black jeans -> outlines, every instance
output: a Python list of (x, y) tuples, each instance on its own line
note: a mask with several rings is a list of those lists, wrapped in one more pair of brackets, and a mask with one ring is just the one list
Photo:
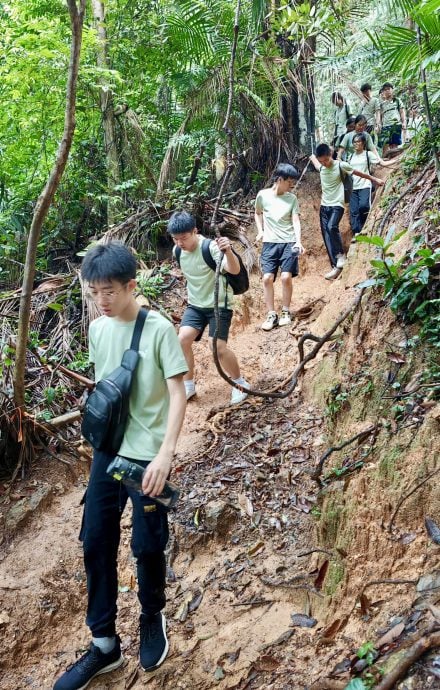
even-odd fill
[(350, 221), (353, 234), (356, 235), (360, 233), (367, 219), (371, 204), (371, 188), (362, 188), (364, 189), (353, 190), (350, 199)]
[(344, 253), (342, 242), (339, 229), (339, 224), (344, 212), (344, 208), (337, 206), (325, 206), (321, 205), (320, 210), (320, 222), (321, 230), (324, 242), (330, 261), (332, 267), (336, 267), (337, 260), (337, 256)]
[(131, 547), (137, 562), (138, 594), (143, 613), (152, 614), (159, 612), (166, 604), (165, 591), (166, 568), (164, 551), (168, 538), (168, 529), (167, 514), (150, 499), (107, 475), (106, 470), (113, 457), (95, 450), (92, 464), (90, 478), (85, 497), (85, 505), (80, 538), (83, 543), (85, 568), (87, 577), (88, 605), (86, 623), (95, 637), (114, 636), (117, 610), (118, 581), (117, 574), (117, 555), (120, 538), (120, 520), (129, 496), (133, 505), (133, 514)]

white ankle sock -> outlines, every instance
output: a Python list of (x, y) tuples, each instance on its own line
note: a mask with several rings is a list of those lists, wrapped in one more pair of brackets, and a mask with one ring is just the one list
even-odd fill
[(116, 642), (116, 637), (97, 637), (99, 638), (92, 637), (92, 641), (95, 646), (98, 647), (103, 654), (108, 654), (114, 649)]
[(241, 376), (239, 378), (235, 379), (233, 379), (234, 383), (236, 383), (240, 385), (247, 385), (247, 381)]
[(184, 380), (185, 389), (190, 390), (191, 390), (195, 388), (195, 385), (194, 380)]

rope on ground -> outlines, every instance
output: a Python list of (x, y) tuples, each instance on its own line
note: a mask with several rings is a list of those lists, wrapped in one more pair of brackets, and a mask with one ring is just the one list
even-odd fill
[[(358, 306), (361, 302), (364, 292), (362, 288), (354, 301), (343, 313), (326, 333), (321, 338), (310, 333), (303, 334), (298, 343), (298, 348), (300, 355), (300, 361), (292, 374), (282, 382), (272, 389), (268, 391), (264, 391), (257, 389), (248, 389), (234, 382), (223, 370), (220, 363), (216, 346), (217, 334), (217, 329), (213, 339), (213, 352), (215, 365), (220, 376), (232, 386), (237, 388), (242, 391), (254, 396), (266, 398), (286, 398), (293, 392), (298, 382), (299, 377), (304, 373), (304, 369), (307, 363), (314, 359), (322, 347), (332, 336), (340, 325)], [(317, 342), (315, 346), (305, 357), (303, 348), (304, 344), (308, 339)], [(215, 293), (215, 302), (218, 312), (218, 284)], [(287, 385), (288, 387), (283, 392), (279, 392), (279, 388), (283, 388)], [(217, 273), (221, 269), (217, 266)]]

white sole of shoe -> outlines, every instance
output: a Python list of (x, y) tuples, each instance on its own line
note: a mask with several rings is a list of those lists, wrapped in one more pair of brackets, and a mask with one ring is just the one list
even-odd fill
[(196, 395), (196, 391), (195, 390), (189, 393), (186, 393), (186, 400), (188, 401)]
[(165, 639), (166, 644), (163, 652), (160, 658), (157, 663), (153, 666), (149, 667), (143, 667), (141, 663), (142, 669), (146, 672), (151, 672), (158, 668), (165, 660), (167, 656), (169, 649), (169, 644), (166, 633), (166, 621), (165, 616), (161, 613), (162, 619), (162, 628)]

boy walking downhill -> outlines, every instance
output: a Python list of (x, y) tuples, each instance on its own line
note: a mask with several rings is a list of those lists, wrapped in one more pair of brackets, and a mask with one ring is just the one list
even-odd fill
[(325, 246), (330, 260), (331, 270), (324, 276), (329, 281), (337, 278), (341, 272), (346, 260), (339, 229), (339, 224), (344, 212), (344, 192), (343, 175), (355, 175), (369, 180), (380, 186), (384, 185), (384, 181), (368, 174), (354, 169), (351, 165), (343, 161), (333, 159), (331, 147), (323, 143), (317, 146), (316, 155), (311, 155), (310, 159), (314, 166), (320, 173), (322, 193), (320, 212), (320, 225)]
[[(264, 331), (269, 331), (278, 326), (290, 325), (292, 319), (290, 309), (292, 294), (292, 278), (298, 275), (298, 258), (304, 251), (301, 241), (301, 230), (297, 197), (291, 191), (298, 176), (296, 168), (288, 164), (280, 164), (275, 170), (272, 187), (258, 191), (255, 206), (255, 220), (257, 228), (257, 241), (263, 239), (261, 258), (261, 267), (263, 274), (263, 287), (267, 316), (261, 327)], [(281, 269), (282, 297), (281, 317), (278, 317), (274, 303), (274, 283), (279, 269)]]
[[(123, 662), (119, 637), (116, 633), (117, 596), (118, 592), (117, 555), (120, 538), (120, 518), (129, 497), (133, 507), (131, 548), (137, 561), (138, 596), (141, 605), (140, 624), (140, 663), (145, 671), (154, 670), (165, 660), (168, 650), (165, 621), (162, 611), (165, 605), (165, 548), (168, 538), (167, 513), (150, 498), (161, 493), (168, 476), (185, 412), (186, 403), (183, 375), (187, 370), (187, 364), (173, 326), (159, 314), (150, 309), (145, 320), (139, 344), (139, 360), (135, 373), (129, 401), (128, 420), (119, 454), (146, 467), (141, 493), (111, 478), (105, 471), (115, 456), (95, 449), (84, 505), (84, 512), (80, 538), (83, 543), (88, 599), (86, 622), (91, 631), (92, 641), (87, 652), (56, 681), (53, 690), (83, 690), (95, 676), (117, 669)], [(92, 297), (104, 314), (90, 324), (89, 335), (90, 361), (94, 363), (96, 381), (102, 380), (120, 365), (124, 351), (129, 348), (140, 307), (132, 294), (136, 284), (136, 262), (130, 250), (117, 242), (97, 245), (87, 252), (80, 270)]]
[[(212, 241), (198, 234), (194, 217), (186, 211), (180, 211), (173, 214), (169, 220), (167, 229), (175, 244), (173, 253), (187, 281), (188, 305), (184, 313), (179, 331), (179, 338), (187, 363), (188, 372), (184, 377), (187, 401), (196, 394), (194, 378), (194, 357), (192, 348), (194, 341), (200, 340), (206, 327), (209, 326), (209, 340), (211, 349), (216, 327), (214, 306), (215, 271), (209, 266), (204, 257), (204, 251), (208, 250), (215, 263), (219, 260), (222, 252), (224, 252), (221, 268), (222, 273), (226, 272), (236, 275), (240, 273), (240, 265), (237, 257), (232, 250), (230, 240), (224, 236)], [(219, 287), (219, 328), (217, 344), (217, 350), (220, 362), (223, 368), (234, 382), (248, 389), (249, 383), (242, 377), (236, 356), (227, 345), (228, 336), (233, 314), (233, 291), (227, 283), (225, 276), (221, 276)], [(247, 397), (247, 393), (233, 387), (231, 395), (231, 404), (238, 404)]]
[(379, 145), (383, 147), (383, 156), (387, 153), (388, 149), (395, 149), (405, 141), (406, 135), (406, 116), (405, 109), (400, 99), (394, 96), (394, 89), (392, 84), (387, 82), (382, 87), (380, 92), (382, 99), (380, 103), (381, 113), (381, 124), (382, 128), (379, 138)]
[(366, 132), (370, 134), (375, 140), (377, 140), (375, 136), (380, 130), (381, 123), (380, 106), (379, 98), (372, 96), (372, 87), (368, 82), (361, 85), (360, 90), (362, 94), (362, 106), (359, 114), (365, 116), (367, 122), (366, 125)]

